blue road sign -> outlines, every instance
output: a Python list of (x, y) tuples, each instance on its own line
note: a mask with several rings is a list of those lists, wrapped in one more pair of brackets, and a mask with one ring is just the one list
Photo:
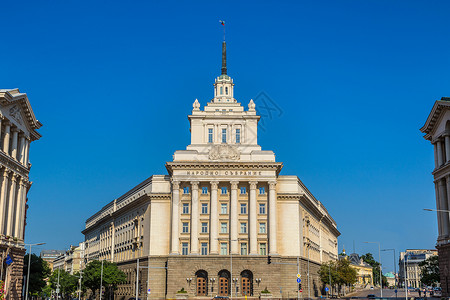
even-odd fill
[(395, 291), (396, 295), (398, 292), (398, 290), (396, 288)]
[(300, 283), (301, 281), (301, 279), (299, 278), (297, 278), (297, 283)]
[(5, 262), (7, 265), (11, 265), (9, 264), (13, 263), (13, 260), (12, 259), (8, 254), (6, 260), (5, 258)]
[(325, 287), (325, 291), (328, 292), (329, 288), (327, 287)]

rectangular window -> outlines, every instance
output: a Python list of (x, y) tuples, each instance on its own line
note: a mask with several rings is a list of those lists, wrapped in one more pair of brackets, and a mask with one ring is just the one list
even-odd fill
[(247, 255), (247, 243), (241, 243), (241, 255)]
[(224, 223), (221, 223), (221, 233), (228, 233), (228, 227), (226, 222), (222, 222)]
[(184, 233), (188, 233), (189, 231), (189, 223), (187, 222), (183, 222), (182, 225), (182, 232)]
[(266, 205), (262, 203), (263, 204), (259, 204), (259, 214), (266, 214)]
[(221, 203), (221, 214), (228, 214), (227, 203)]
[(201, 213), (204, 214), (208, 214), (208, 204), (206, 203), (202, 203)]
[(239, 144), (240, 142), (240, 129), (236, 129), (236, 143)]
[(260, 223), (260, 226), (259, 233), (266, 233), (266, 223)]
[(241, 233), (247, 233), (247, 223), (243, 222), (245, 223), (241, 223)]
[(188, 255), (188, 243), (182, 243), (182, 255)]
[(240, 213), (243, 214), (247, 214), (247, 204), (243, 203), (241, 205)]
[(223, 255), (227, 255), (228, 253), (228, 249), (227, 245), (228, 247), (227, 243), (221, 243), (220, 250), (220, 254)]
[(202, 187), (202, 194), (208, 194), (208, 187)]
[(202, 222), (201, 232), (203, 233), (207, 233), (208, 231), (208, 223), (206, 222)]
[(214, 129), (210, 128), (208, 130), (208, 143), (213, 143), (213, 130)]
[(227, 141), (227, 134), (226, 129), (222, 129), (222, 143), (226, 143)]
[(183, 207), (182, 212), (184, 214), (189, 214), (189, 203), (183, 203)]
[(201, 255), (207, 255), (208, 253), (208, 244), (206, 243), (201, 243)]
[(183, 190), (184, 195), (185, 194), (189, 194), (189, 187), (184, 187)]
[(241, 195), (242, 194), (246, 194), (246, 187), (241, 187), (240, 190)]
[(227, 187), (222, 187), (221, 190), (221, 194), (226, 195), (227, 193)]
[(266, 243), (261, 243), (260, 246), (260, 255), (266, 255)]
[(265, 194), (265, 188), (264, 187), (260, 187), (259, 190), (259, 194)]

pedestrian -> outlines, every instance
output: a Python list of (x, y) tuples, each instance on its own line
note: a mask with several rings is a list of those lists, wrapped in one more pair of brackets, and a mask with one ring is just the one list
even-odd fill
[(426, 289), (424, 289), (424, 298), (426, 298), (427, 297), (426, 293)]
[(419, 287), (418, 292), (420, 298), (421, 296), (421, 289)]

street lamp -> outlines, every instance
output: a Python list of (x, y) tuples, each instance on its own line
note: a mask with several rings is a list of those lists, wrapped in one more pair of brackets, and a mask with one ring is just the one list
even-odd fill
[(378, 244), (379, 252), (380, 268), (380, 279), (381, 293), (381, 297), (383, 297), (383, 293), (382, 276), (382, 269), (381, 252), (381, 247), (379, 242), (363, 242), (365, 243), (369, 243)]
[[(229, 242), (230, 263), (231, 270), (230, 283), (230, 290), (231, 288), (230, 295), (231, 297), (229, 298), (233, 299), (233, 270), (232, 255), (231, 242), (236, 242), (239, 240), (235, 239), (229, 239), (230, 243)], [(220, 241), (221, 240), (220, 238), (216, 238), (216, 240)]]
[(426, 208), (422, 209), (426, 211), (430, 211), (443, 212), (450, 213), (450, 210), (433, 209), (429, 209)]
[(30, 246), (28, 262), (27, 282), (26, 289), (26, 293), (25, 300), (28, 300), (29, 280), (30, 276), (31, 260), (31, 250), (32, 246), (44, 245), (46, 243), (36, 243), (34, 244), (24, 244), (24, 246)]
[(397, 289), (397, 277), (396, 264), (396, 260), (395, 249), (383, 249), (380, 251), (393, 251), (394, 255), (394, 264), (395, 280), (395, 286)]

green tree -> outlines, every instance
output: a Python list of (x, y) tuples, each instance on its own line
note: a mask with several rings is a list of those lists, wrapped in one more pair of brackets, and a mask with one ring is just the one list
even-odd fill
[[(45, 279), (50, 275), (50, 269), (47, 262), (46, 262), (40, 257), (34, 254), (31, 255), (30, 275), (29, 288), (28, 290), (31, 295), (38, 295), (46, 285)], [(27, 276), (28, 272), (29, 254), (24, 256), (23, 276)], [(26, 281), (23, 283), (26, 284)]]
[[(105, 289), (104, 290), (111, 293), (116, 289), (118, 284), (124, 282), (126, 278), (126, 276), (124, 272), (118, 269), (117, 264), (105, 261), (103, 263), (103, 276), (102, 285)], [(100, 288), (101, 274), (102, 263), (96, 260), (90, 262), (83, 271), (82, 284), (91, 290), (95, 294), (96, 290)]]
[(74, 275), (72, 275), (66, 271), (65, 270), (57, 269), (59, 270), (54, 270), (49, 279), (49, 284), (51, 288), (51, 289), (56, 291), (58, 282), (58, 277), (59, 275), (60, 294), (64, 296), (62, 297), (67, 297), (69, 296), (77, 290), (78, 277)]
[(421, 282), (426, 285), (429, 286), (436, 286), (437, 283), (440, 282), (439, 265), (438, 260), (438, 256), (432, 256), (420, 263), (419, 265), (421, 268)]
[(338, 282), (338, 275), (336, 263), (333, 261), (329, 261), (327, 262), (322, 264), (320, 267), (318, 272), (321, 280), (324, 285), (329, 285), (331, 290), (330, 291), (331, 294), (333, 294), (333, 288)]
[[(373, 269), (373, 274), (374, 284), (380, 284), (380, 263), (376, 261), (373, 257), (371, 253), (367, 253), (367, 254), (361, 256), (364, 262), (368, 263)], [(383, 274), (382, 278), (383, 282), (383, 286), (387, 286), (387, 279)]]
[(350, 261), (347, 259), (343, 259), (338, 261), (337, 265), (338, 281), (340, 285), (344, 285), (348, 286), (353, 284), (356, 283), (357, 277), (357, 271), (353, 268), (350, 265)]

